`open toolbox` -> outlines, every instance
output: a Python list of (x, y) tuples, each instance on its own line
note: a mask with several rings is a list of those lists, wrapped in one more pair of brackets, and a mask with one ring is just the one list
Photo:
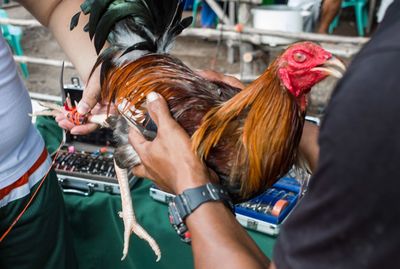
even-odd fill
[[(279, 233), (280, 224), (282, 224), (296, 204), (301, 194), (302, 190), (301, 185), (296, 178), (287, 176), (282, 178), (275, 183), (272, 187), (268, 189), (262, 194), (248, 201), (235, 205), (235, 210), (236, 218), (241, 225), (249, 229), (275, 236)], [(151, 197), (155, 200), (164, 203), (168, 203), (173, 199), (174, 195), (159, 189), (153, 184), (149, 191)]]
[[(113, 194), (119, 194), (120, 192), (119, 187), (114, 168), (113, 155), (114, 148), (112, 146), (94, 145), (87, 142), (84, 143), (75, 141), (73, 140), (68, 140), (67, 144), (61, 149), (55, 161), (54, 166), (60, 186), (64, 193), (72, 193), (87, 196), (91, 195), (94, 191), (107, 192)], [(138, 179), (138, 178), (129, 173), (129, 184), (131, 189)]]
[(282, 224), (296, 204), (301, 194), (301, 185), (296, 178), (288, 177), (283, 177), (275, 183), (272, 187), (268, 189), (262, 194), (248, 201), (236, 205), (235, 208), (236, 217), (242, 226), (254, 230), (271, 235), (278, 235), (280, 226)]

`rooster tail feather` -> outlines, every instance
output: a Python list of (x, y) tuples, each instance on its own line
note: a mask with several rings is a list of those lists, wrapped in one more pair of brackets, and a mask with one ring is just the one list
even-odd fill
[(77, 12), (71, 19), (70, 26), (70, 30), (72, 30), (78, 25), (79, 21), (79, 19), (81, 12)]
[[(100, 76), (100, 85), (103, 85), (104, 79), (105, 79), (108, 72), (108, 71), (114, 67), (114, 64), (112, 60), (118, 52), (118, 48), (113, 47), (105, 49), (101, 54), (100, 54), (95, 63), (89, 75), (89, 81), (97, 68), (101, 65)], [(107, 89), (103, 89), (102, 92), (103, 95), (103, 91), (107, 91)], [(107, 112), (107, 113), (108, 115), (110, 107)]]
[(109, 5), (113, 0), (87, 0), (81, 4), (80, 8), (81, 8), (81, 12), (78, 12), (72, 17), (70, 25), (70, 30), (73, 30), (77, 25), (79, 20), (80, 14), (82, 12), (84, 14), (86, 15), (90, 13), (92, 14), (89, 19), (89, 22), (84, 26), (84, 30), (88, 32), (89, 32), (90, 38), (92, 39), (94, 35), (96, 28), (96, 26), (100, 18), (104, 13), (107, 9)]
[(163, 28), (162, 35), (158, 41), (158, 51), (156, 52), (162, 53), (168, 51), (168, 49), (173, 42), (175, 37), (181, 33), (183, 29), (189, 26), (192, 21), (192, 17), (188, 17), (182, 20), (181, 20), (183, 9), (183, 4), (181, 0), (178, 1), (174, 0), (170, 0), (168, 1), (163, 1), (163, 6), (164, 10), (167, 10), (167, 14), (166, 19), (164, 22), (165, 26), (161, 28)]
[[(97, 1), (93, 0), (86, 0), (85, 2), (81, 4), (80, 9), (81, 7), (81, 11), (77, 12), (71, 19), (70, 26), (70, 30), (73, 30), (78, 24), (81, 12), (85, 14), (86, 15), (90, 12), (91, 6)], [(85, 25), (84, 29), (86, 31), (85, 29), (88, 29), (88, 25), (89, 24)]]
[(91, 0), (84, 0), (86, 1), (82, 3), (80, 7), (83, 13), (86, 15), (90, 13), (91, 9), (94, 4), (101, 4), (99, 3), (103, 1)]
[(91, 39), (92, 39), (96, 32), (97, 26), (101, 18), (105, 13), (110, 5), (112, 1), (113, 0), (96, 0), (91, 7), (90, 11), (91, 15), (90, 14), (88, 25), (88, 30), (90, 38)]
[(100, 19), (96, 27), (94, 42), (97, 54), (102, 49), (110, 33), (116, 22), (128, 16), (128, 15), (133, 16), (138, 12), (138, 6), (136, 3), (126, 2), (125, 3), (115, 4), (116, 5), (111, 4), (109, 8)]
[(115, 66), (112, 60), (116, 55), (118, 52), (118, 50), (114, 47), (110, 47), (112, 48), (108, 48), (102, 52), (99, 56), (97, 60), (94, 68), (101, 64), (102, 64), (101, 69), (100, 82), (101, 84), (102, 86), (103, 80), (110, 69), (114, 68)]
[(110, 60), (114, 58), (118, 51), (116, 48), (112, 47), (106, 49), (100, 54), (95, 63), (90, 73), (89, 78), (89, 80), (92, 76), (95, 70), (101, 65), (100, 82), (102, 85), (104, 77), (107, 73), (107, 71), (114, 67), (114, 63)]
[[(167, 51), (175, 38), (182, 30), (190, 25), (192, 21), (191, 16), (182, 20), (183, 4), (182, 0), (87, 0), (81, 5), (81, 9), (84, 14), (90, 13), (89, 23), (84, 27), (89, 31), (90, 38), (94, 39), (94, 43), (97, 53), (99, 53), (107, 40), (110, 42), (111, 46), (119, 46), (120, 49), (125, 50), (129, 49), (128, 53), (136, 49), (135, 44), (141, 42), (147, 42), (149, 45), (140, 44), (140, 49), (145, 48), (152, 53), (163, 53)], [(79, 15), (75, 15), (71, 21), (71, 28), (76, 26), (79, 19)]]
[(167, 52), (172, 44), (174, 40), (175, 37), (179, 35), (182, 31), (190, 25), (191, 25), (192, 21), (193, 21), (193, 17), (186, 17), (181, 21), (176, 24), (170, 31), (164, 34), (165, 38), (164, 36), (163, 43), (159, 46), (161, 49), (160, 53), (161, 52)]
[(125, 50), (121, 56), (122, 57), (127, 54), (131, 52), (132, 51), (138, 50), (145, 51), (150, 51), (154, 49), (154, 45), (150, 44), (147, 42), (139, 42), (141, 43), (137, 43), (134, 45)]

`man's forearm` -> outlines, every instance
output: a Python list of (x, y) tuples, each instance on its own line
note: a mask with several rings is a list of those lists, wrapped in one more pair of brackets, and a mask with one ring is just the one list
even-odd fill
[(268, 268), (269, 264), (269, 260), (261, 251), (254, 242), (236, 220), (234, 216), (222, 202), (210, 202), (202, 205), (191, 214), (187, 219), (187, 224), (192, 237), (192, 245), (194, 256), (196, 269), (207, 268), (247, 268), (251, 269), (260, 268)]
[[(191, 214), (186, 219), (186, 223), (191, 234), (193, 255), (196, 269), (224, 268), (237, 269), (247, 268), (250, 269), (268, 268), (269, 260), (262, 252), (235, 218), (234, 214), (225, 206), (223, 202), (208, 202), (201, 205)], [(193, 162), (187, 162), (187, 166), (180, 169), (173, 192), (179, 194), (188, 189), (202, 185), (210, 182), (215, 181), (199, 163)]]
[(82, 29), (88, 20), (88, 16), (81, 14), (78, 26), (72, 31), (69, 30), (70, 21), (73, 15), (80, 11), (80, 4), (84, 1), (80, 0), (44, 0), (40, 1), (34, 0), (20, 0), (19, 2), (28, 10), (45, 26), (49, 28), (62, 48), (76, 68), (84, 82), (87, 82), (91, 70), (97, 58), (97, 56), (93, 45), (89, 38), (89, 35)]

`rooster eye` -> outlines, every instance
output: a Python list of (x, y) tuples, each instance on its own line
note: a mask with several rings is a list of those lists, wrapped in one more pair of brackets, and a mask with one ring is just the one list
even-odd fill
[(295, 52), (297, 53), (294, 53), (293, 57), (295, 61), (299, 63), (303, 63), (306, 59), (306, 55), (300, 52)]

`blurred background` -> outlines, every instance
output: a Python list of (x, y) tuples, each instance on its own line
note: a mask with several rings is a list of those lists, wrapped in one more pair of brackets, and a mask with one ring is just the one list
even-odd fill
[[(194, 16), (195, 20), (191, 28), (184, 31), (183, 35), (178, 38), (171, 53), (179, 58), (192, 68), (199, 69), (211, 69), (238, 77), (245, 83), (252, 81), (266, 68), (270, 60), (275, 57), (291, 42), (316, 38), (314, 41), (320, 42), (324, 47), (340, 57), (345, 63), (349, 63), (378, 25), (390, 0), (288, 0), (230, 0), (224, 1), (206, 0), (186, 0), (184, 16)], [(69, 61), (47, 29), (41, 26), (28, 23), (34, 19), (23, 7), (12, 1), (0, 0), (0, 23), (3, 35), (7, 35), (15, 54), (42, 59), (56, 60), (54, 65), (28, 62), (21, 65), (21, 74), (30, 92), (59, 96), (60, 61)], [(321, 117), (336, 80), (329, 79), (316, 86), (311, 95), (309, 114)], [(261, 35), (257, 30), (278, 31), (285, 33), (299, 33), (298, 38), (293, 39), (280, 36)], [(78, 76), (73, 67), (66, 69), (64, 76), (65, 83), (69, 83), (70, 77)], [(7, 18), (27, 21), (27, 25), (9, 24), (3, 22)], [(319, 36), (333, 39), (326, 42), (320, 40)], [(311, 33), (322, 33), (318, 36)]]

